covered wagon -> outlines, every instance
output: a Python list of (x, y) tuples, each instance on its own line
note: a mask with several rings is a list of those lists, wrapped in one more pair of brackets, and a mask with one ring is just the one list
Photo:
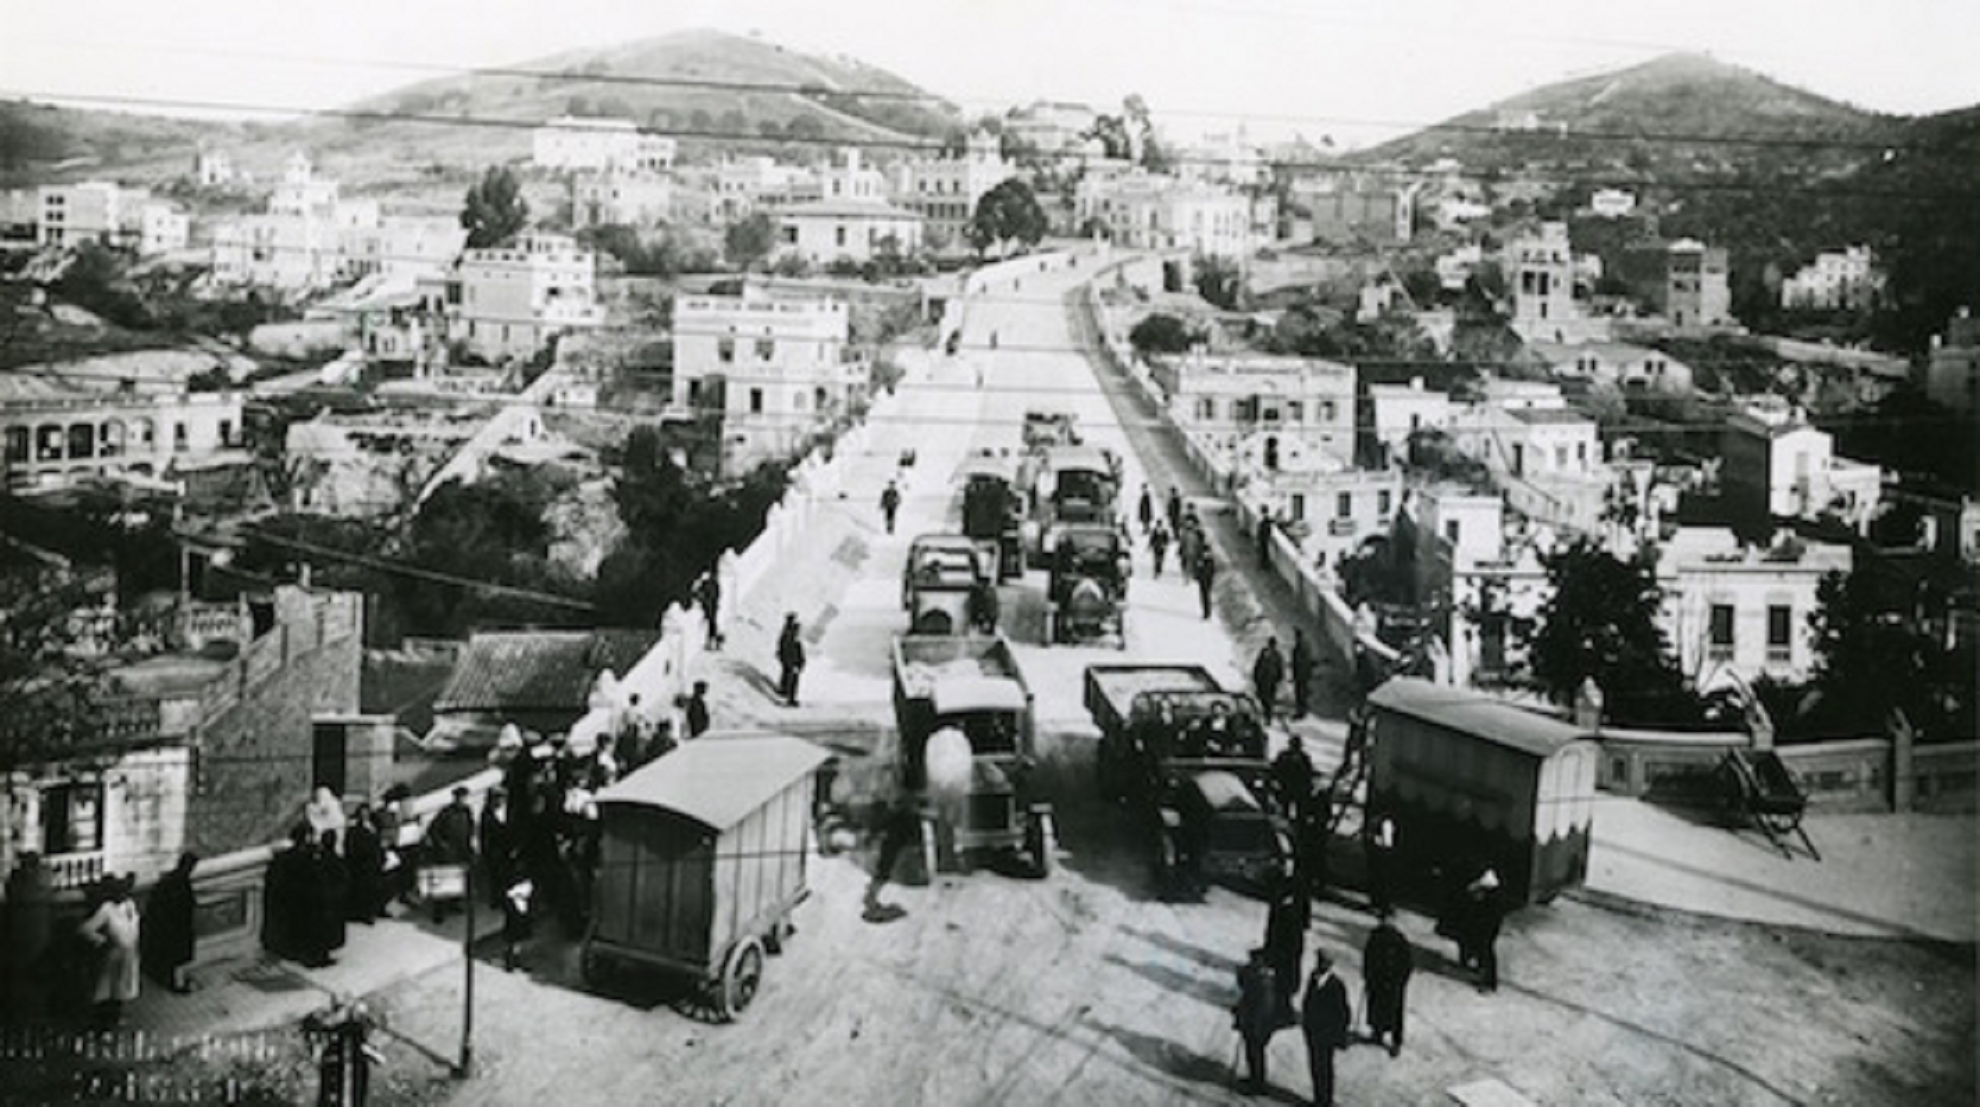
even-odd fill
[(693, 979), (718, 1015), (733, 1020), (756, 995), (766, 954), (778, 954), (791, 932), (790, 914), (808, 894), (806, 879), (816, 771), (831, 755), (795, 737), (706, 738), (688, 743), (597, 793), (601, 843), (591, 922), (581, 959), (586, 981), (596, 983), (614, 961), (647, 966)]
[(1385, 682), (1368, 697), (1370, 735), (1367, 803), (1371, 826), (1378, 815), (1389, 814), (1397, 828), (1396, 861), (1402, 874), (1422, 878), (1441, 870), (1447, 881), (1490, 865), (1497, 871), (1510, 904), (1545, 901), (1586, 878), (1598, 748), (1584, 728), (1485, 694), (1407, 677)]

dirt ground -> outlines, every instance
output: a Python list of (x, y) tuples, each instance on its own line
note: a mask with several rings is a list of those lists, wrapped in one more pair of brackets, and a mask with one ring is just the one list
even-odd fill
[[(1038, 704), (1046, 775), (1059, 820), (1059, 858), (1047, 879), (979, 870), (885, 893), (906, 915), (883, 925), (861, 918), (871, 848), (810, 860), (813, 897), (796, 912), (797, 934), (739, 1023), (715, 1026), (685, 1009), (677, 986), (623, 977), (607, 995), (579, 984), (573, 945), (545, 934), (515, 975), (483, 964), (475, 1011), (476, 1074), (450, 1100), (465, 1105), (560, 1102), (974, 1104), (1235, 1102), (1235, 967), (1264, 934), (1264, 905), (1236, 892), (1214, 888), (1201, 903), (1166, 904), (1150, 895), (1146, 846), (1093, 786), (1091, 729), (1078, 702), (1079, 673), (1092, 660), (1192, 660), (1229, 674), (1268, 626), (1249, 607), (1206, 622), (1181, 579), (1149, 580), (1135, 581), (1127, 650), (1019, 647)], [(1514, 915), (1500, 944), (1502, 988), (1480, 994), (1421, 915), (1399, 920), (1418, 948), (1407, 1045), (1398, 1059), (1361, 1045), (1340, 1060), (1341, 1102), (1396, 1105), (1447, 1102), (1447, 1088), (1493, 1078), (1541, 1104), (1970, 1104), (1976, 1101), (1974, 947), (1840, 937), (1650, 910), (1594, 896), (1570, 897)], [(952, 499), (948, 475), (968, 450), (1012, 437), (1027, 406), (1073, 407), (1096, 440), (1134, 452), (1070, 340), (1057, 277), (1030, 279), (1020, 294), (971, 308), (972, 342), (988, 327), (1003, 336), (985, 392), (957, 385), (972, 374), (908, 385), (903, 415), (882, 427), (838, 508), (827, 511), (803, 556), (766, 584), (715, 665), (717, 727), (784, 729), (830, 739), (861, 793), (882, 787), (887, 726), (886, 643), (901, 626), (897, 579), (908, 536), (939, 527)], [(380, 996), (399, 1035), (449, 1053), (459, 1036), (459, 970), (413, 978)], [(764, 693), (770, 640), (782, 609), (801, 612), (813, 644), (803, 710), (772, 707)], [(1307, 943), (1333, 952), (1356, 993), (1368, 914), (1346, 899), (1319, 905)], [(898, 536), (880, 533), (872, 504), (906, 441), (920, 448)], [(1302, 1043), (1287, 1032), (1272, 1045), (1272, 1098), (1300, 1102), (1309, 1094)], [(1020, 639), (1036, 613), (1020, 588), (1005, 605)], [(396, 1066), (431, 1066), (415, 1050), (387, 1045)], [(1139, 487), (1142, 460), (1130, 460), (1130, 489)], [(967, 435), (928, 429), (967, 423)]]

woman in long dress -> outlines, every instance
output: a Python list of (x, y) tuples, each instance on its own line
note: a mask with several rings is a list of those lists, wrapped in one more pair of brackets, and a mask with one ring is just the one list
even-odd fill
[(101, 951), (91, 997), (97, 1022), (103, 1026), (114, 1026), (121, 1020), (123, 1005), (136, 999), (140, 990), (140, 917), (131, 895), (133, 883), (128, 877), (111, 878), (105, 900), (80, 927), (82, 938)]

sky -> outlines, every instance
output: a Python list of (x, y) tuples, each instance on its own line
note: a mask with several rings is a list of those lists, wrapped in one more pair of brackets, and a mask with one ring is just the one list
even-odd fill
[(1874, 110), (1915, 114), (1980, 104), (1980, 1), (1966, 0), (1641, 0), (1610, 4), (1551, 0), (1052, 0), (340, 0), (315, 4), (252, 0), (0, 0), (0, 92), (42, 99), (88, 96), (254, 104), (295, 109), (331, 107), (435, 75), (419, 66), (515, 65), (564, 50), (624, 42), (699, 26), (754, 33), (793, 48), (853, 56), (894, 72), (977, 113), (1043, 97), (1116, 106), (1125, 94), (1139, 91), (1167, 131), (1189, 135), (1225, 129), (1241, 118), (1258, 138), (1329, 135), (1350, 147), (1414, 129), (1551, 81), (1633, 64), (1673, 50), (1701, 51), (1829, 97)]

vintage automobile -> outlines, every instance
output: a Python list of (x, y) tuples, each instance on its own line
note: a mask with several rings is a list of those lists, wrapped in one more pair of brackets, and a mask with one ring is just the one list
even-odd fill
[(1060, 526), (1053, 541), (1047, 592), (1046, 641), (1059, 645), (1106, 640), (1126, 649), (1126, 598), (1131, 565), (1126, 540), (1117, 528), (1101, 524), (1068, 524)]
[(1027, 458), (1025, 477), (1032, 507), (1026, 526), (1029, 550), (1041, 559), (1050, 553), (1059, 523), (1098, 523), (1112, 526), (1117, 522), (1116, 505), (1120, 484), (1120, 461), (1109, 450), (1094, 446), (1056, 446)]
[(700, 738), (644, 766), (596, 794), (601, 837), (590, 924), (579, 959), (582, 975), (593, 986), (602, 983), (614, 963), (632, 963), (690, 979), (710, 1009), (726, 1021), (740, 1016), (757, 994), (766, 954), (779, 954), (792, 932), (790, 915), (808, 895), (806, 875), (817, 772), (831, 754), (807, 742), (787, 736)]
[(1085, 703), (1101, 734), (1097, 767), (1104, 792), (1129, 806), (1134, 821), (1149, 835), (1152, 874), (1157, 891), (1166, 896), (1192, 894), (1208, 881), (1219, 880), (1259, 888), (1289, 870), (1292, 856), (1291, 830), (1270, 802), (1266, 736), (1257, 704), (1247, 694), (1226, 692), (1202, 666), (1171, 664), (1095, 664), (1085, 670)]
[(995, 569), (989, 550), (962, 534), (922, 535), (913, 540), (903, 569), (902, 601), (909, 614), (910, 633), (942, 635), (965, 633), (975, 624), (974, 609), (980, 589), (996, 587)]
[(994, 552), (998, 580), (1020, 579), (1025, 571), (1025, 553), (1022, 539), (1023, 501), (1013, 489), (1015, 474), (1008, 463), (996, 457), (980, 455), (967, 460), (959, 475), (962, 482), (961, 533), (981, 544), (988, 544)]

